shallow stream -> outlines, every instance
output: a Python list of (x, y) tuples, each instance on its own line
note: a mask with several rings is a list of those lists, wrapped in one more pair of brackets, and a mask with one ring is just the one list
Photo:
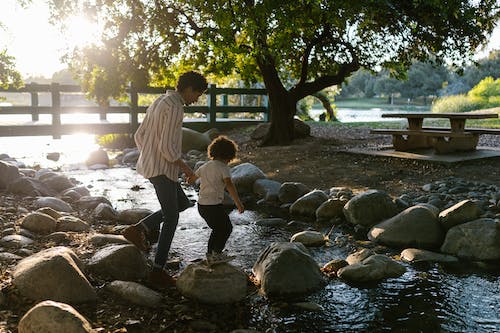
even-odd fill
[[(265, 331), (270, 328), (276, 332), (500, 332), (500, 276), (482, 272), (449, 272), (437, 265), (413, 266), (406, 263), (407, 271), (401, 278), (389, 279), (376, 284), (359, 286), (352, 286), (333, 278), (324, 289), (299, 301), (313, 302), (323, 307), (322, 312), (310, 312), (291, 307), (283, 307), (263, 300), (260, 307), (250, 307), (249, 326)], [(152, 186), (128, 167), (94, 171), (82, 170), (67, 171), (68, 175), (91, 187), (92, 195), (105, 195), (118, 210), (130, 208), (147, 208), (154, 210), (159, 208)], [(227, 248), (230, 253), (237, 255), (233, 263), (249, 273), (260, 251), (273, 241), (288, 241), (295, 230), (259, 227), (253, 223), (263, 216), (254, 210), (239, 214), (234, 209), (230, 215), (234, 226)], [(209, 231), (194, 206), (181, 213), (179, 224), (172, 246), (171, 256), (180, 259), (184, 265), (194, 259), (204, 257)], [(312, 255), (320, 265), (337, 258), (345, 258), (350, 252), (348, 247), (335, 245), (333, 241), (331, 246), (309, 249)], [(329, 239), (343, 240), (347, 238), (340, 229), (335, 229)], [(188, 193), (194, 201), (197, 193), (188, 188)], [(136, 184), (144, 189), (137, 191), (130, 190)], [(327, 233), (326, 227), (322, 232)]]

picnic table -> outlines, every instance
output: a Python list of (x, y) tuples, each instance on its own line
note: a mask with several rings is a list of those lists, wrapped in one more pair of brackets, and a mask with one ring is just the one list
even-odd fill
[[(370, 133), (375, 134), (391, 134), (393, 137), (393, 145), (395, 150), (400, 151), (410, 151), (418, 149), (433, 148), (437, 154), (441, 154), (454, 152), (475, 150), (481, 134), (500, 134), (500, 130), (496, 129), (480, 128), (466, 128), (465, 126), (467, 119), (479, 119), (498, 118), (498, 114), (494, 113), (477, 113), (473, 112), (455, 113), (390, 113), (382, 114), (382, 118), (406, 118), (408, 123), (408, 129), (372, 129)], [(450, 123), (450, 127), (423, 127), (424, 118), (440, 118), (449, 119)]]

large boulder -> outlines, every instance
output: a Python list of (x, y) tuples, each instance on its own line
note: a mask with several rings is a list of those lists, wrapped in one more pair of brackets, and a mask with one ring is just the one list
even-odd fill
[(228, 263), (222, 263), (214, 265), (210, 267), (203, 263), (195, 263), (187, 266), (178, 277), (176, 284), (179, 291), (186, 297), (191, 298), (203, 303), (213, 304), (234, 303), (240, 301), (246, 296), (247, 288), (247, 275), (240, 269)]
[(234, 184), (239, 193), (252, 193), (253, 189), (253, 185), (256, 180), (261, 179), (265, 179), (266, 177), (265, 173), (260, 169), (256, 166), (250, 163), (242, 163), (231, 168), (231, 177)]
[(94, 254), (88, 263), (88, 268), (94, 273), (104, 278), (107, 278), (119, 280), (133, 280), (140, 279), (145, 277), (148, 269), (146, 259), (137, 247), (128, 244), (126, 245), (111, 245), (101, 249)]
[(186, 153), (191, 150), (206, 151), (208, 146), (218, 131), (214, 130), (210, 130), (206, 132), (202, 133), (196, 131), (188, 128), (182, 128), (182, 152)]
[(444, 231), (440, 224), (434, 211), (427, 206), (423, 205), (417, 205), (407, 209), (395, 216), (372, 227), (368, 234), (369, 239), (378, 243), (397, 248), (404, 248), (413, 247), (427, 249), (434, 249), (440, 247), (444, 238)]
[(489, 218), (482, 218), (473, 221), (458, 225), (449, 229), (446, 235), (445, 239), (441, 248), (441, 252), (457, 256), (461, 258), (473, 260), (496, 260), (500, 259), (500, 224), (494, 220)]
[(348, 222), (370, 228), (380, 222), (397, 214), (398, 212), (398, 208), (391, 198), (386, 192), (377, 190), (370, 190), (359, 194), (350, 199), (343, 208), (344, 214)]
[(319, 266), (310, 254), (304, 245), (300, 243), (296, 243), (274, 242), (262, 251), (253, 267), (253, 272), (260, 285), (261, 292), (268, 297), (302, 295), (318, 290), (324, 285), (325, 281)]
[(36, 300), (48, 300), (46, 299), (74, 304), (92, 301), (96, 300), (96, 293), (82, 271), (83, 265), (73, 251), (68, 248), (62, 247), (54, 247), (37, 253), (22, 260), (17, 264), (14, 270), (12, 284), (19, 290), (20, 294), (29, 299)]
[(93, 330), (91, 325), (85, 317), (84, 317), (70, 305), (50, 300), (46, 300), (39, 303), (29, 310), (21, 319), (18, 326), (18, 333), (64, 333), (68, 332), (75, 333), (94, 333), (98, 331)]

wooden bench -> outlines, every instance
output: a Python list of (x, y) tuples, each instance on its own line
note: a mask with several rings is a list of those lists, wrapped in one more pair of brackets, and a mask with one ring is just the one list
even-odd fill
[[(500, 134), (500, 130), (494, 129), (470, 128), (472, 129), (465, 128), (465, 123), (467, 119), (475, 119), (498, 118), (498, 114), (492, 113), (475, 113), (468, 112), (464, 113), (443, 113), (439, 114), (429, 113), (413, 113), (383, 114), (382, 117), (405, 118), (408, 120), (408, 129), (372, 129), (370, 133), (375, 134), (388, 134), (392, 135), (394, 149), (400, 151), (409, 151), (417, 149), (434, 148), (436, 153), (441, 154), (455, 152), (475, 150), (481, 134)], [(447, 118), (450, 122), (450, 127), (422, 127), (424, 118)]]
[(468, 151), (473, 150), (476, 148), (479, 138), (479, 134), (475, 134), (470, 132), (464, 132), (458, 133), (442, 130), (409, 130), (399, 129), (395, 130), (389, 129), (374, 129), (369, 132), (375, 134), (391, 134), (393, 138), (392, 142), (395, 150), (402, 151), (408, 151), (418, 149), (434, 148), (437, 153), (442, 154), (457, 151)]

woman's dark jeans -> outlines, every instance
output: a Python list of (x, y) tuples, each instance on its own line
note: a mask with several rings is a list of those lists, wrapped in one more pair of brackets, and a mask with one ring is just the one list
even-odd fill
[(148, 178), (153, 185), (162, 210), (156, 212), (149, 215), (140, 222), (144, 225), (149, 234), (150, 233), (159, 229), (162, 221), (163, 223), (158, 240), (158, 245), (154, 263), (154, 269), (162, 269), (165, 265), (178, 222), (179, 216), (179, 212), (192, 205), (182, 189), (179, 183), (171, 180), (163, 175)]

